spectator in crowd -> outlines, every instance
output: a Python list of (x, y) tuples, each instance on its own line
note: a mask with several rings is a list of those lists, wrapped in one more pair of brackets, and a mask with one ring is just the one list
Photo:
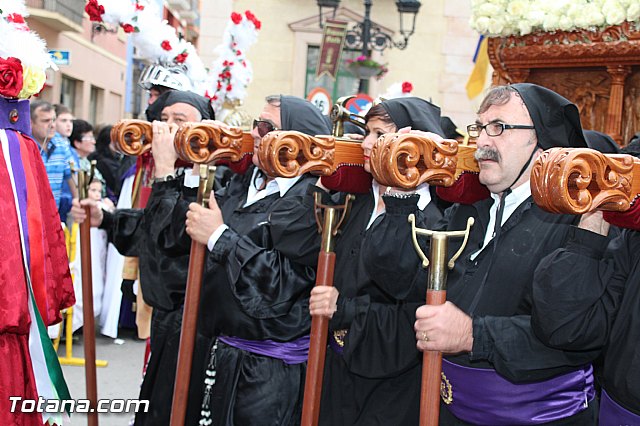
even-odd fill
[[(56, 117), (55, 124), (56, 133), (52, 139), (55, 145), (64, 144), (70, 145), (69, 138), (73, 129), (73, 115), (70, 109), (64, 105), (60, 104), (54, 105)], [(59, 212), (62, 222), (66, 222), (67, 215), (71, 207), (72, 198), (73, 198), (69, 185), (66, 181), (63, 181), (62, 186), (60, 200)], [(74, 156), (74, 162), (77, 167), (78, 164), (78, 159), (73, 152)]]
[(62, 186), (63, 181), (68, 183), (73, 198), (78, 198), (77, 188), (72, 178), (70, 164), (73, 159), (73, 155), (68, 143), (64, 141), (54, 139), (56, 131), (55, 123), (56, 117), (55, 111), (52, 105), (45, 101), (38, 100), (30, 103), (30, 112), (32, 132), (32, 136), (39, 146), (42, 159), (45, 165), (51, 188), (57, 208), (59, 209)]

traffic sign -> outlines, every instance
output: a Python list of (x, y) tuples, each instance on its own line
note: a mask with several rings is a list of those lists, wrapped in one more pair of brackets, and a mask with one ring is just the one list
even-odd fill
[(307, 100), (315, 105), (319, 108), (323, 115), (328, 115), (332, 106), (332, 102), (331, 97), (328, 91), (321, 87), (315, 87), (307, 96)]
[(68, 50), (50, 50), (49, 53), (52, 59), (52, 62), (57, 65), (70, 65), (70, 51)]
[(345, 105), (346, 109), (355, 114), (359, 115), (363, 112), (367, 111), (370, 107), (373, 102), (373, 98), (368, 95), (363, 93), (359, 93), (353, 98), (348, 101)]

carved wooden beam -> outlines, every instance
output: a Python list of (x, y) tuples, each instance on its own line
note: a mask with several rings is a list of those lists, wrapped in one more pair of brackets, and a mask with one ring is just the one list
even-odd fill
[(474, 158), (475, 147), (463, 146), (452, 140), (446, 140), (438, 142), (426, 137), (413, 134), (401, 134), (389, 133), (379, 138), (373, 146), (370, 160), (371, 172), (375, 180), (384, 185), (409, 189), (413, 189), (423, 183), (440, 186), (451, 186), (459, 175), (464, 171), (480, 171), (477, 162)]
[(254, 140), (250, 133), (244, 132), (238, 128), (225, 128), (213, 123), (202, 122), (182, 123), (175, 137), (174, 144), (176, 151), (182, 160), (198, 164), (209, 163), (219, 160), (239, 161), (244, 155), (253, 153)]
[(581, 214), (595, 210), (618, 211), (627, 211), (632, 201), (640, 192), (640, 160), (630, 155), (616, 154), (603, 154), (595, 150), (584, 148), (554, 148), (543, 152), (533, 165), (531, 177), (531, 189), (534, 200), (541, 208), (554, 213)]
[(111, 140), (115, 142), (118, 150), (127, 155), (138, 156), (150, 150), (152, 139), (152, 126), (150, 122), (142, 120), (132, 119), (125, 119), (117, 122), (112, 128), (110, 134)]
[[(182, 160), (189, 162), (201, 164), (224, 159), (232, 161), (238, 161), (245, 155), (253, 152), (253, 137), (249, 133), (237, 128), (225, 128), (213, 123), (200, 122), (196, 123), (185, 123), (181, 125), (174, 140), (175, 149)], [(127, 119), (118, 121), (111, 130), (111, 139), (116, 142), (117, 149), (126, 155), (138, 156), (150, 150), (153, 138), (151, 123), (143, 120)]]
[(310, 172), (323, 176), (332, 175), (340, 165), (348, 164), (353, 165), (364, 165), (363, 153), (360, 142), (342, 139), (331, 136), (311, 136), (295, 131), (275, 131), (269, 133), (262, 138), (257, 154), (262, 168), (268, 175), (273, 176), (289, 178), (301, 175)]

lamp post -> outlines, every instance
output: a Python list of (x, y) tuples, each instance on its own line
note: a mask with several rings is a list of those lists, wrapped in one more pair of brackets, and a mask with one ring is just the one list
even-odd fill
[[(365, 12), (363, 21), (354, 25), (346, 34), (345, 45), (348, 49), (360, 50), (364, 56), (369, 57), (372, 50), (383, 51), (387, 48), (396, 48), (403, 50), (407, 47), (410, 36), (414, 33), (416, 17), (422, 3), (417, 0), (397, 0), (396, 5), (400, 18), (400, 32), (402, 39), (398, 41), (394, 41), (391, 35), (385, 32), (378, 26), (373, 24), (370, 18), (370, 13), (372, 5), (372, 0), (364, 0)], [(333, 9), (333, 16), (335, 16), (336, 10), (340, 4), (340, 0), (316, 0), (319, 8), (320, 26), (323, 26), (322, 20), (323, 8)], [(359, 92), (365, 91), (364, 90), (366, 80), (360, 79)], [(411, 29), (404, 28), (405, 20), (411, 20)]]

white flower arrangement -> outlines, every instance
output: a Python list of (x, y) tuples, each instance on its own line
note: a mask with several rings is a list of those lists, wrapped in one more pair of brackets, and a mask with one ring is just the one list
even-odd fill
[(640, 1), (636, 0), (472, 0), (472, 16), (470, 20), (471, 27), (482, 34), (495, 37), (517, 35), (525, 35), (538, 31), (552, 32), (557, 31), (571, 31), (580, 29), (595, 30), (609, 26), (618, 25), (626, 21), (634, 22), (640, 19)]

